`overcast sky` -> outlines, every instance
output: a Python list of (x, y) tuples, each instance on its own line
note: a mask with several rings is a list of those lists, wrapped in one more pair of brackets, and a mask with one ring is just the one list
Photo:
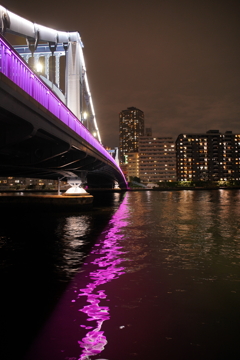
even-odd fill
[(145, 127), (151, 127), (155, 136), (172, 136), (176, 138), (179, 133), (204, 132), (210, 129), (218, 129), (223, 132), (229, 130), (240, 133), (240, 1), (232, 0), (83, 0), (75, 1), (57, 0), (0, 0), (0, 4), (9, 10), (32, 21), (58, 30), (71, 31), (79, 31), (84, 45), (84, 52), (89, 81), (99, 128), (104, 145), (113, 147), (118, 145), (118, 117), (121, 110), (134, 106), (145, 112)]

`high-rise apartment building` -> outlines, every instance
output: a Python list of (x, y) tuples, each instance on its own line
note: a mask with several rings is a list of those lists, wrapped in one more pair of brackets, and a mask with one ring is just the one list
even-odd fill
[[(140, 136), (139, 139), (139, 176), (142, 183), (155, 183), (169, 181), (176, 181), (176, 164), (175, 143), (172, 137), (164, 137), (144, 136)], [(148, 134), (152, 134), (149, 131)]]
[(226, 131), (225, 133), (221, 133), (217, 130), (210, 130), (206, 133), (194, 134), (180, 134), (176, 141), (177, 167), (177, 181), (183, 181), (200, 180), (204, 181), (208, 180), (213, 181), (240, 180), (240, 135), (233, 134), (232, 131)]
[(126, 110), (122, 110), (119, 115), (119, 141), (120, 163), (125, 163), (125, 155), (128, 153), (138, 152), (138, 137), (144, 135), (144, 112), (134, 107), (128, 107)]

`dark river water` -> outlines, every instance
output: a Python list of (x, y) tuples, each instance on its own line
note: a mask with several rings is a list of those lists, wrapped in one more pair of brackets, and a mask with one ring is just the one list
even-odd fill
[(1, 281), (0, 320), (1, 340), (0, 359), (53, 360), (137, 360), (157, 359), (168, 360), (198, 360), (240, 359), (240, 190), (203, 191), (129, 192), (122, 194), (102, 194), (101, 199), (96, 199), (92, 210), (79, 213), (53, 213), (1, 211), (0, 239)]

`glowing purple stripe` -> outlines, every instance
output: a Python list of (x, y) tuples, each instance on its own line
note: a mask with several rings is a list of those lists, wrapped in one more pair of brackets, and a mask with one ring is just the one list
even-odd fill
[[(96, 255), (96, 257), (92, 264), (97, 266), (96, 270), (91, 272), (89, 276), (90, 281), (86, 287), (79, 290), (78, 298), (81, 296), (86, 296), (88, 305), (79, 310), (87, 314), (87, 321), (90, 322), (95, 321), (97, 326), (79, 325), (87, 330), (90, 330), (82, 340), (78, 342), (83, 351), (78, 360), (85, 360), (92, 356), (96, 355), (103, 351), (107, 341), (103, 331), (101, 329), (104, 321), (110, 319), (109, 307), (105, 306), (100, 306), (100, 301), (106, 298), (105, 290), (101, 289), (97, 290), (97, 287), (118, 278), (125, 273), (124, 268), (125, 267), (119, 266), (125, 259), (119, 256), (125, 253), (121, 250), (120, 241), (124, 238), (121, 234), (121, 229), (127, 225), (127, 195), (117, 211), (113, 216), (110, 222), (111, 227), (106, 234), (105, 238), (101, 246), (95, 245), (95, 249), (90, 253)], [(73, 303), (78, 300), (72, 300)]]
[(59, 119), (101, 153), (117, 167), (125, 182), (125, 178), (121, 170), (112, 157), (105, 149), (92, 135), (86, 128), (60, 100), (42, 81), (25, 63), (17, 52), (0, 36), (0, 72), (9, 78), (13, 82), (27, 93)]

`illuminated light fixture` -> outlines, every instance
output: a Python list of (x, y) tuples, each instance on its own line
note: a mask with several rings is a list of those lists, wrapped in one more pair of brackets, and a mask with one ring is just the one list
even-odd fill
[(87, 118), (87, 114), (88, 116), (87, 112), (84, 112), (83, 115), (83, 119), (86, 120)]
[(36, 65), (36, 70), (38, 73), (42, 73), (43, 69), (43, 66), (39, 61)]

